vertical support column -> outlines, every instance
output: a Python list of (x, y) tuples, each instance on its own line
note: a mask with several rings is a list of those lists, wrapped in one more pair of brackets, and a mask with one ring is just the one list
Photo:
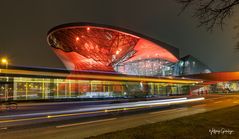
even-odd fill
[(75, 97), (78, 97), (79, 95), (79, 87), (80, 89), (79, 85), (79, 81), (78, 80), (74, 80), (74, 84), (75, 88), (74, 89)]
[(26, 81), (25, 86), (26, 84), (25, 89), (26, 89), (25, 92), (25, 98), (27, 101), (28, 97), (28, 83)]
[(106, 81), (102, 81), (103, 88), (103, 92), (107, 92), (105, 91), (106, 89), (105, 90), (106, 86)]
[(149, 83), (150, 85), (150, 94), (153, 95), (154, 95), (154, 83)]
[(89, 92), (91, 92), (91, 80), (89, 80)]
[(56, 93), (58, 99), (59, 97), (59, 88), (58, 79), (56, 79)]
[(66, 79), (64, 82), (64, 86), (65, 90), (64, 97), (65, 99), (67, 97), (67, 93), (68, 89), (67, 91), (68, 86), (67, 88), (68, 84)]
[(69, 96), (67, 97), (71, 98), (71, 80), (69, 80), (68, 88), (69, 92)]
[(180, 85), (177, 85), (177, 94), (181, 94), (181, 90), (180, 87), (181, 89)]
[(18, 96), (17, 95), (17, 82), (15, 78), (17, 77), (13, 77), (13, 100), (17, 100)]
[(78, 79), (77, 83), (78, 87), (77, 91), (78, 89), (77, 96), (81, 96), (81, 83)]
[(114, 87), (111, 85), (109, 81), (108, 82), (108, 92), (109, 92), (113, 89), (110, 89)]
[(8, 87), (7, 83), (5, 83), (4, 88), (5, 101), (8, 101)]
[(162, 93), (160, 92), (159, 83), (156, 83), (157, 89), (157, 95), (163, 95), (159, 93)]
[(45, 99), (45, 88), (44, 79), (42, 79), (42, 99)]
[(46, 97), (46, 99), (54, 99), (55, 97), (55, 90), (54, 92), (55, 88), (55, 80), (50, 78), (51, 79), (46, 79), (50, 82), (47, 82), (48, 91)]

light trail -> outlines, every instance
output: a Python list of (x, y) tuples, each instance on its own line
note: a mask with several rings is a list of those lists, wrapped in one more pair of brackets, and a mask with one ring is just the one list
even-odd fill
[(101, 110), (105, 110), (121, 108), (125, 108), (141, 106), (147, 105), (151, 103), (170, 102), (182, 100), (187, 100), (187, 98), (185, 97), (183, 98), (168, 99), (162, 100), (157, 100), (147, 101), (131, 102), (115, 104), (106, 104), (98, 106), (94, 105), (94, 107), (88, 108), (82, 108), (69, 110), (65, 110), (49, 112), (33, 113), (26, 114), (10, 115), (4, 116), (0, 116), (0, 120), (2, 118), (22, 117), (25, 116), (23, 117), (30, 116), (28, 117), (35, 116), (47, 116), (49, 117), (50, 115), (54, 116), (54, 114), (64, 114), (68, 113), (83, 112), (97, 111)]
[[(13, 119), (1, 120), (0, 123), (20, 122), (22, 121), (37, 120), (46, 119), (63, 117), (72, 116), (92, 114), (103, 113), (118, 111), (130, 110), (135, 109), (139, 109), (143, 108), (154, 107), (161, 105), (167, 105), (174, 104), (191, 102), (204, 100), (204, 98), (202, 97), (198, 98), (194, 98), (188, 99), (184, 97), (185, 98), (180, 98), (161, 100), (144, 101), (136, 102), (132, 102), (117, 104), (106, 105), (95, 107), (95, 106), (91, 108), (85, 108), (69, 110), (49, 112), (34, 113), (28, 114), (9, 115), (5, 116), (0, 116), (0, 120), (2, 118), (16, 118), (18, 119)], [(25, 118), (20, 118), (22, 117), (27, 117)]]

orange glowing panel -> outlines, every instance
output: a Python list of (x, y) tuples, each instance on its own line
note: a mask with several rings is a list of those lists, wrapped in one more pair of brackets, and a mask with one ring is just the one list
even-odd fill
[(130, 62), (138, 60), (151, 59), (162, 59), (175, 63), (179, 60), (174, 56), (174, 55), (164, 48), (154, 43), (147, 40), (141, 38), (138, 42), (134, 49), (137, 52), (131, 58), (126, 61), (127, 63), (128, 61)]
[(207, 73), (199, 74), (189, 75), (186, 77), (192, 78), (196, 78), (204, 80), (208, 82), (215, 81), (213, 82), (220, 81), (238, 81), (239, 79), (239, 72), (213, 72), (211, 73)]
[(87, 23), (79, 23), (77, 24), (69, 24), (56, 27), (49, 31), (48, 36), (48, 42), (58, 56), (69, 70), (85, 70), (108, 71), (114, 71), (115, 67), (119, 64), (123, 64), (130, 61), (130, 62), (141, 59), (141, 60), (148, 59), (160, 59), (168, 61), (174, 63), (178, 61), (178, 60), (174, 53), (176, 51), (170, 51), (175, 48), (160, 44), (156, 44), (158, 42), (143, 35), (124, 29), (111, 26), (97, 24)]
[(60, 57), (61, 60), (67, 68), (69, 70), (92, 70), (101, 69), (101, 71), (114, 71), (112, 67), (113, 66), (107, 66), (105, 63), (101, 62), (96, 62), (95, 60), (88, 58), (85, 57), (75, 52), (67, 52), (67, 53), (59, 49), (54, 49), (54, 50), (58, 57)]

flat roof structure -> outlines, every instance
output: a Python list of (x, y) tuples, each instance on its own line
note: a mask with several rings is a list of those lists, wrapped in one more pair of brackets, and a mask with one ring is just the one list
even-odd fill
[(115, 81), (119, 81), (146, 82), (167, 83), (191, 84), (193, 84), (201, 83), (203, 81), (202, 80), (186, 78), (176, 77), (149, 77), (145, 76), (125, 75), (113, 73), (101, 72), (78, 71), (58, 70), (45, 69), (33, 68), (19, 68), (13, 67), (15, 68), (5, 69), (4, 68), (0, 69), (0, 76), (5, 77), (3, 76), (12, 77), (25, 77), (46, 78), (51, 78), (68, 79), (89, 80), (102, 80)]
[(222, 82), (229, 81), (238, 81), (239, 79), (239, 72), (213, 72), (211, 73), (203, 73), (199, 74), (187, 75), (186, 77), (193, 79), (200, 79), (206, 81)]

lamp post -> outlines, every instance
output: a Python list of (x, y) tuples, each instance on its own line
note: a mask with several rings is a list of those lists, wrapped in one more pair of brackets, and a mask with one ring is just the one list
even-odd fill
[[(5, 65), (5, 68), (7, 71), (8, 67), (8, 60), (6, 58), (2, 58), (1, 61), (1, 63)], [(5, 100), (8, 100), (8, 84), (6, 83), (5, 86)], [(8, 81), (7, 73), (5, 73), (6, 79), (6, 81), (7, 83)]]
[(5, 65), (6, 70), (8, 67), (8, 60), (6, 58), (2, 58), (1, 61), (2, 64), (6, 64)]
[[(7, 71), (8, 67), (8, 63), (9, 63), (7, 59), (8, 58), (2, 58), (1, 61), (1, 63), (5, 65), (5, 68)], [(6, 81), (8, 81), (8, 77), (6, 76)], [(7, 75), (7, 73), (5, 74)]]

